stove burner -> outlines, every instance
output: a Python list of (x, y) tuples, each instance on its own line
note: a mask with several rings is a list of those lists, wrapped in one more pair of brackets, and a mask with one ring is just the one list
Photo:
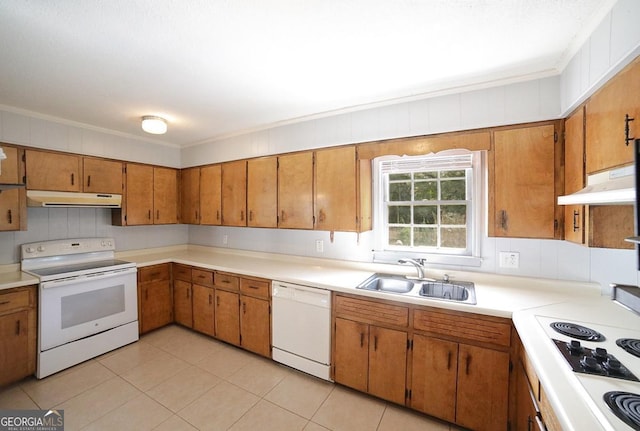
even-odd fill
[(640, 431), (640, 395), (628, 392), (614, 391), (604, 393), (603, 398), (605, 402), (616, 416), (636, 431)]
[(590, 328), (580, 325), (572, 323), (566, 322), (554, 322), (549, 325), (555, 330), (555, 331), (564, 335), (582, 340), (589, 341), (598, 341), (596, 342), (604, 341), (605, 339), (604, 335)]
[(640, 339), (623, 338), (617, 340), (616, 343), (618, 346), (622, 348), (629, 353), (637, 357), (640, 357)]

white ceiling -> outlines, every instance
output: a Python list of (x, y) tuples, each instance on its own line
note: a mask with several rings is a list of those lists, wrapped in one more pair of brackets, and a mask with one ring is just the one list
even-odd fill
[(151, 138), (139, 129), (141, 115), (161, 115), (169, 120), (169, 133), (153, 139), (181, 147), (305, 117), (400, 99), (426, 97), (439, 92), (558, 74), (616, 1), (610, 0), (97, 0), (0, 0), (0, 105), (137, 136)]

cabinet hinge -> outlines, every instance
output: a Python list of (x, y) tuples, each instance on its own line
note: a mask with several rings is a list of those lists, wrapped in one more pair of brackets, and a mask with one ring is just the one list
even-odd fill
[(509, 364), (509, 372), (510, 374), (513, 370), (513, 363), (510, 359)]
[(125, 175), (127, 171), (126, 166), (125, 164), (122, 169), (122, 170)]
[(405, 389), (405, 399), (410, 400), (412, 395), (412, 391), (407, 389)]
[(556, 219), (554, 219), (554, 230), (557, 230), (558, 228), (558, 220)]
[(557, 131), (554, 131), (554, 143), (557, 143), (558, 141), (558, 135)]
[(22, 156), (22, 161), (25, 162), (26, 162), (26, 153), (23, 153)]
[(413, 340), (411, 340), (407, 339), (407, 350), (409, 350), (413, 349)]
[(26, 183), (26, 176), (25, 174), (22, 178), (22, 181), (25, 185)]

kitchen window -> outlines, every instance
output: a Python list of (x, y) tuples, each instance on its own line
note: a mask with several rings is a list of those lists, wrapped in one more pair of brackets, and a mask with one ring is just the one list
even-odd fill
[(374, 187), (374, 211), (375, 259), (381, 261), (392, 261), (400, 257), (427, 257), (427, 261), (460, 265), (479, 266), (480, 260), (478, 255), (479, 243), (478, 235), (481, 230), (481, 171), (482, 153), (456, 150), (435, 155), (404, 157), (382, 157), (374, 161), (375, 176)]

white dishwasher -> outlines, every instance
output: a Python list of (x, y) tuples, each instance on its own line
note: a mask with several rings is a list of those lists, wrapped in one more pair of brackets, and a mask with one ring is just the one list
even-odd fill
[(272, 355), (274, 360), (325, 380), (330, 380), (331, 320), (331, 292), (327, 290), (278, 281), (272, 281)]

